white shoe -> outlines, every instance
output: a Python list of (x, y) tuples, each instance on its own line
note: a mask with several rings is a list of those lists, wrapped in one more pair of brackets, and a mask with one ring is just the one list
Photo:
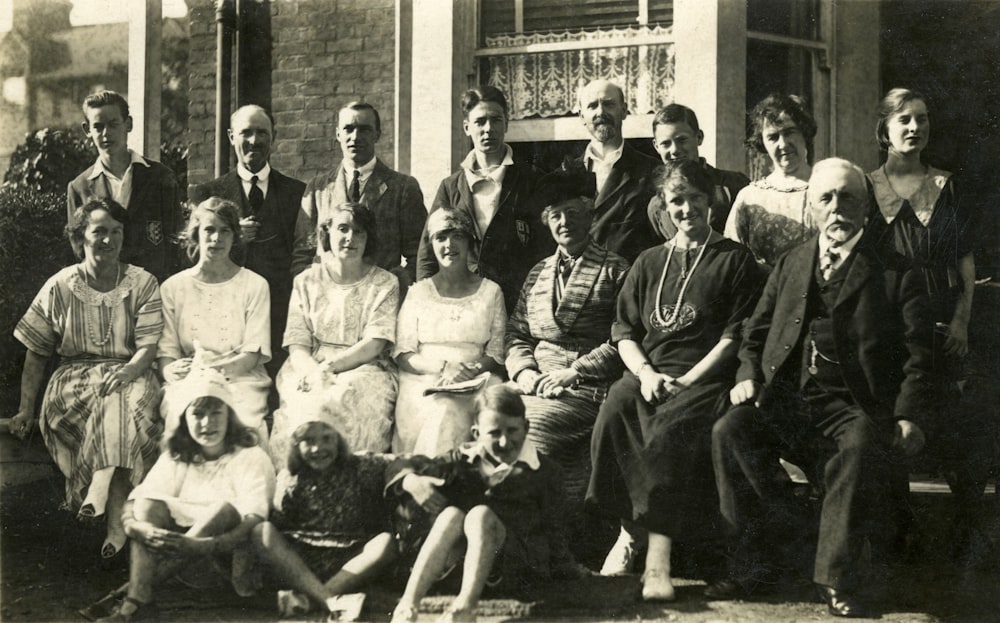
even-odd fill
[(397, 606), (395, 610), (392, 612), (391, 623), (413, 623), (417, 621), (418, 615), (416, 608), (410, 607), (401, 607)]
[(674, 601), (676, 597), (674, 588), (668, 571), (661, 569), (652, 568), (654, 569), (647, 569), (643, 576), (642, 599), (645, 601)]
[(627, 532), (622, 530), (617, 540), (607, 555), (600, 571), (600, 575), (605, 576), (612, 576), (625, 574), (633, 572), (638, 554), (636, 550), (635, 543), (631, 535)]
[(306, 595), (290, 590), (279, 590), (277, 593), (277, 606), (280, 617), (292, 617), (307, 614), (310, 609), (310, 604), (309, 599)]
[(361, 612), (366, 596), (364, 593), (352, 593), (339, 595), (326, 600), (326, 606), (330, 613), (328, 621), (357, 621), (360, 617)]

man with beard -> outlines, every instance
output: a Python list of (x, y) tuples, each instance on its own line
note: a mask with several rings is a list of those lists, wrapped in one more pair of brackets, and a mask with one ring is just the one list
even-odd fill
[(730, 576), (706, 588), (706, 596), (717, 599), (746, 598), (760, 585), (772, 580), (776, 567), (765, 552), (767, 544), (790, 539), (799, 510), (790, 482), (777, 462), (784, 456), (806, 469), (814, 483), (824, 488), (813, 579), (832, 616), (862, 617), (871, 615), (862, 595), (865, 584), (861, 572), (865, 539), (879, 534), (891, 455), (912, 456), (922, 448), (925, 436), (918, 423), (927, 421), (934, 403), (931, 364), (932, 329), (924, 280), (919, 271), (879, 255), (873, 237), (865, 235), (870, 203), (864, 171), (846, 160), (830, 158), (813, 166), (807, 192), (808, 206), (820, 235), (790, 250), (775, 265), (752, 317), (744, 325), (736, 383), (729, 395), (734, 407), (714, 425), (712, 453), (721, 512), (732, 548)]
[(640, 153), (626, 144), (622, 132), (623, 122), (628, 112), (623, 92), (619, 86), (605, 80), (594, 80), (582, 88), (579, 94), (581, 118), (592, 138), (582, 156), (576, 163), (595, 175), (597, 192), (591, 235), (596, 242), (632, 262), (640, 252), (659, 243), (660, 239), (650, 224), (646, 212), (648, 204), (654, 193), (651, 182), (651, 175), (657, 164), (656, 160)]
[(271, 299), (271, 341), (273, 357), (265, 364), (272, 381), (285, 358), (285, 351), (280, 348), (286, 323), (292, 280), (291, 266), (295, 224), (305, 185), (302, 181), (284, 175), (271, 167), (269, 161), (276, 133), (270, 113), (258, 105), (245, 105), (231, 115), (228, 136), (237, 158), (237, 167), (223, 176), (190, 189), (191, 200), (196, 204), (210, 197), (225, 198), (241, 207), (240, 230), (246, 253), (244, 266), (264, 277), (269, 284)]

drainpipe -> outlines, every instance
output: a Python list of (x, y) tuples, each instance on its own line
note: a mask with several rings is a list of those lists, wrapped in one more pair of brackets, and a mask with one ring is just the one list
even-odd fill
[(216, 0), (216, 26), (217, 30), (216, 71), (215, 167), (214, 176), (219, 177), (228, 171), (229, 149), (227, 134), (231, 104), (232, 64), (232, 47), (235, 28), (235, 10), (232, 0)]

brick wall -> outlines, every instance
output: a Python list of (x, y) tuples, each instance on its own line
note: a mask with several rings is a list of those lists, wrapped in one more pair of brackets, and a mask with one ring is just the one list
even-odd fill
[[(336, 165), (342, 157), (336, 142), (336, 114), (342, 104), (355, 99), (363, 99), (379, 109), (382, 122), (382, 136), (377, 146), (377, 155), (391, 166), (393, 161), (395, 8), (393, 0), (271, 0), (272, 54), (272, 111), (276, 120), (277, 139), (271, 164), (286, 173), (305, 180)], [(200, 183), (212, 178), (214, 151), (215, 12), (212, 0), (188, 0), (191, 17), (189, 140), (189, 182)]]

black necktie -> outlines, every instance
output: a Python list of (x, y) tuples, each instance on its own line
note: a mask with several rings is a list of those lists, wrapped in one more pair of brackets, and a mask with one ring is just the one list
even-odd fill
[(251, 185), (248, 195), (249, 204), (252, 215), (257, 215), (263, 207), (264, 199), (264, 193), (258, 185), (259, 178), (257, 176), (253, 176), (250, 181)]
[(349, 199), (353, 202), (359, 202), (361, 197), (360, 184), (360, 171), (356, 169), (353, 174), (353, 179), (349, 191)]

